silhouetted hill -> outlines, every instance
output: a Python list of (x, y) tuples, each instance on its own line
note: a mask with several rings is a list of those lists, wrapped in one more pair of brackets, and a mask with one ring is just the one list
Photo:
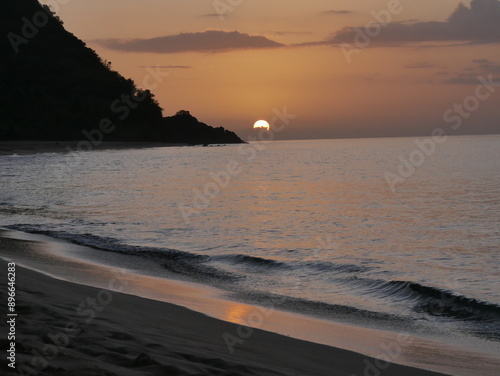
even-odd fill
[[(161, 108), (150, 91), (138, 89), (132, 80), (125, 78), (111, 68), (111, 64), (104, 61), (82, 41), (64, 29), (61, 20), (36, 0), (8, 0), (2, 3), (0, 17), (0, 140), (84, 140), (83, 131), (98, 129), (103, 119), (110, 119), (113, 131), (105, 135), (104, 141), (146, 141), (196, 144), (201, 143), (224, 143), (243, 142), (236, 135), (221, 128), (213, 128), (197, 122), (195, 118), (177, 115), (163, 119)], [(184, 123), (189, 131), (182, 129)]]
[(242, 142), (240, 138), (233, 132), (227, 130), (222, 127), (214, 128), (204, 123), (200, 122), (187, 111), (179, 111), (176, 115), (164, 118), (163, 123), (170, 133), (170, 137), (178, 142), (184, 143), (199, 144), (237, 143)]

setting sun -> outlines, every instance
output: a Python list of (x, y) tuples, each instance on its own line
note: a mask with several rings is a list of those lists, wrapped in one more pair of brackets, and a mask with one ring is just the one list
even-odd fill
[(259, 120), (254, 124), (253, 128), (255, 129), (264, 128), (267, 130), (271, 129), (270, 128), (270, 126), (268, 122), (264, 120)]

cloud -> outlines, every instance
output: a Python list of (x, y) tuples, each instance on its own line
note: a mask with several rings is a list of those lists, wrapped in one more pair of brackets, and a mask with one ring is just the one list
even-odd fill
[(490, 60), (486, 59), (476, 59), (472, 60), (473, 63), (484, 64), (488, 64), (493, 63)]
[(355, 13), (354, 11), (350, 10), (328, 10), (321, 12), (321, 14), (326, 15), (346, 15)]
[(274, 41), (262, 36), (253, 36), (235, 31), (228, 31), (210, 30), (202, 32), (184, 33), (174, 35), (158, 37), (147, 39), (133, 39), (129, 40), (111, 39), (104, 39), (98, 40), (95, 42), (111, 50), (127, 52), (176, 53), (189, 52), (219, 52), (242, 49), (250, 49), (277, 48), (285, 45)]
[(304, 35), (313, 34), (313, 32), (311, 31), (272, 31), (271, 33), (275, 34), (276, 35)]
[(414, 64), (412, 64), (407, 66), (404, 68), (411, 69), (424, 69), (433, 68), (437, 67), (433, 64), (425, 62), (422, 63)]
[(477, 68), (484, 72), (493, 73), (500, 73), (500, 64), (494, 62), (487, 59), (476, 59), (471, 61), (478, 67)]
[[(380, 34), (372, 39), (372, 45), (397, 45), (424, 42), (464, 42), (477, 44), (482, 43), (500, 43), (500, 0), (472, 0), (469, 8), (461, 3), (445, 22), (421, 22), (411, 21), (390, 23), (384, 26)], [(337, 45), (345, 43), (353, 43), (361, 28), (355, 27), (347, 27), (338, 31), (325, 41), (309, 43), (309, 45), (330, 44)]]
[(460, 73), (458, 74), (445, 80), (441, 81), (446, 84), (451, 84), (470, 85), (477, 85), (478, 83), (478, 76), (477, 74), (465, 73)]
[(189, 69), (193, 68), (191, 66), (177, 65), (148, 65), (146, 66), (139, 66), (139, 68), (154, 68), (171, 69)]
[[(500, 64), (486, 59), (473, 59), (472, 62), (472, 66), (464, 68), (461, 72), (455, 73), (450, 77), (441, 82), (448, 84), (475, 85), (477, 85), (479, 76), (487, 77), (490, 75), (496, 75), (500, 74)], [(500, 77), (494, 77), (494, 82), (500, 82)]]

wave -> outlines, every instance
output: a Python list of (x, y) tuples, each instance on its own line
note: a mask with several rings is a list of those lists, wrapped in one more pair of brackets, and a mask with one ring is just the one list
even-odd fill
[[(347, 305), (335, 304), (310, 300), (305, 298), (293, 297), (258, 291), (241, 291), (236, 295), (236, 299), (249, 303), (321, 318), (332, 319), (350, 322), (361, 323), (391, 330), (409, 330), (419, 332), (424, 331), (446, 330), (447, 326), (441, 324), (459, 325), (457, 329), (483, 339), (500, 341), (500, 306), (459, 295), (451, 292), (413, 282), (397, 281), (384, 282), (371, 280), (371, 284), (373, 288), (375, 284), (379, 284), (379, 291), (386, 297), (396, 298), (400, 301), (404, 300), (411, 305), (416, 313), (422, 317), (406, 314), (396, 309), (391, 312), (380, 312)], [(435, 325), (426, 326), (431, 318)]]
[[(411, 315), (404, 314), (396, 310), (390, 313), (374, 311), (346, 305), (334, 304), (302, 298), (286, 296), (256, 291), (242, 292), (233, 295), (238, 300), (248, 303), (275, 309), (283, 310), (325, 319), (330, 319), (371, 326), (375, 325), (378, 329), (397, 330), (415, 332), (426, 332), (435, 334), (437, 329), (446, 331), (448, 327), (441, 324), (455, 324), (460, 323), (458, 327), (460, 331), (479, 338), (496, 341), (500, 341), (500, 317), (497, 312), (500, 307), (484, 302), (479, 302), (474, 299), (468, 299), (466, 303), (479, 304), (480, 309), (469, 312), (471, 305), (467, 304), (463, 306), (459, 303), (452, 303), (445, 307), (433, 300), (426, 301), (424, 312), (431, 315), (435, 321), (435, 325), (427, 326), (428, 320), (417, 320)], [(402, 284), (411, 289), (419, 290), (418, 284), (398, 281), (388, 282), (394, 286)]]
[(343, 320), (351, 322), (355, 321), (374, 322), (392, 329), (396, 327), (404, 328), (412, 325), (412, 321), (409, 317), (405, 317), (397, 314), (378, 312), (358, 308), (351, 306), (338, 304), (334, 304), (302, 298), (276, 294), (268, 292), (256, 291), (240, 291), (229, 295), (238, 300), (274, 309), (289, 311), (316, 317)]
[(168, 248), (133, 246), (122, 243), (117, 239), (86, 234), (78, 234), (47, 229), (40, 225), (12, 225), (5, 228), (49, 236), (94, 249), (147, 259), (163, 269), (178, 276), (184, 276), (190, 279), (223, 287), (232, 294), (236, 294), (239, 300), (313, 316), (333, 318), (350, 321), (357, 320), (385, 323), (390, 326), (407, 325), (414, 321), (415, 317), (394, 309), (394, 314), (373, 311), (348, 305), (339, 305), (296, 297), (283, 296), (261, 291), (248, 291), (248, 287), (238, 283), (245, 278), (245, 273), (236, 274), (208, 264), (215, 262), (237, 265), (263, 272), (272, 272), (278, 275), (281, 271), (295, 275), (295, 272), (307, 268), (326, 273), (335, 273), (335, 281), (344, 285), (355, 295), (365, 296), (369, 299), (378, 298), (385, 302), (401, 303), (407, 309), (414, 312), (417, 318), (470, 323), (469, 330), (484, 337), (500, 340), (500, 305), (472, 298), (450, 291), (412, 281), (389, 281), (360, 277), (358, 274), (373, 268), (351, 264), (339, 264), (322, 261), (305, 261), (287, 262), (240, 254), (208, 256)]
[(351, 264), (340, 264), (324, 261), (301, 261), (289, 262), (279, 261), (271, 259), (241, 254), (229, 254), (227, 255), (223, 255), (211, 256), (211, 261), (222, 262), (228, 263), (234, 265), (239, 265), (256, 269), (279, 270), (289, 270), (293, 269), (298, 270), (305, 268), (320, 272), (355, 273), (361, 273), (373, 269), (369, 267)]
[(413, 305), (413, 310), (418, 313), (421, 313), (436, 317), (441, 317), (469, 321), (473, 321), (490, 322), (500, 324), (500, 306), (496, 304), (472, 298), (447, 290), (410, 281), (388, 281), (369, 279), (354, 277), (355, 278), (345, 280), (352, 286), (362, 290), (366, 293), (399, 302), (404, 302)]
[(80, 234), (44, 229), (42, 226), (36, 225), (17, 224), (4, 227), (6, 228), (31, 233), (43, 235), (58, 239), (64, 240), (70, 243), (88, 247), (107, 252), (111, 252), (123, 255), (139, 257), (154, 262), (163, 269), (175, 274), (188, 277), (206, 282), (218, 282), (237, 281), (240, 277), (205, 264), (211, 257), (168, 248), (154, 247), (134, 246), (125, 244), (116, 239), (107, 237), (102, 237), (90, 234)]
[(351, 264), (341, 264), (324, 261), (309, 261), (301, 263), (301, 267), (306, 267), (312, 269), (322, 272), (332, 272), (330, 271), (341, 273), (362, 273), (374, 269), (373, 267)]
[(388, 283), (400, 291), (410, 291), (417, 296), (420, 302), (415, 308), (418, 311), (424, 312), (434, 316), (438, 316), (449, 317), (463, 320), (486, 321), (496, 321), (500, 323), (500, 306), (493, 303), (482, 301), (474, 298), (470, 298), (450, 291), (413, 282), (397, 281), (392, 281)]
[(241, 265), (259, 268), (270, 269), (290, 269), (290, 266), (283, 262), (277, 261), (275, 260), (258, 257), (240, 254), (228, 254), (230, 255), (211, 256), (211, 261), (217, 261), (224, 262), (235, 265)]

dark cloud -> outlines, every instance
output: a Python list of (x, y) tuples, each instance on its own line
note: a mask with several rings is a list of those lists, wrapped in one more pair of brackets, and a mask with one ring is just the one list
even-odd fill
[(321, 12), (321, 14), (326, 15), (347, 15), (355, 13), (354, 11), (350, 10), (328, 10)]
[[(393, 22), (383, 26), (380, 34), (371, 40), (371, 45), (395, 45), (424, 42), (447, 42), (488, 43), (500, 43), (500, 0), (472, 0), (470, 7), (460, 4), (445, 22), (417, 22), (413, 21), (401, 22)], [(346, 27), (337, 32), (326, 41), (310, 43), (308, 45), (331, 44), (337, 45), (345, 43), (353, 44), (360, 29), (364, 27)]]
[(209, 31), (188, 33), (145, 39), (135, 39), (129, 40), (111, 39), (97, 40), (96, 42), (109, 49), (126, 52), (176, 53), (187, 52), (218, 52), (242, 49), (250, 49), (277, 48), (285, 45), (274, 41), (262, 36), (253, 36), (235, 31), (225, 31), (211, 30)]
[(313, 32), (311, 31), (273, 31), (272, 33), (276, 35), (304, 35), (313, 34)]
[[(453, 74), (442, 82), (448, 84), (475, 85), (477, 85), (479, 76), (487, 77), (490, 75), (496, 75), (500, 74), (500, 64), (486, 59), (475, 59), (471, 61), (473, 65), (465, 68), (461, 71)], [(500, 77), (494, 77), (494, 82), (500, 82)]]
[(472, 60), (472, 61), (475, 65), (477, 68), (484, 72), (493, 73), (500, 73), (500, 64), (489, 60), (487, 59), (474, 59), (476, 60)]
[(410, 69), (424, 69), (433, 68), (437, 67), (435, 65), (430, 63), (424, 62), (425, 63), (412, 64), (405, 67), (405, 68)]
[(476, 59), (472, 60), (473, 63), (482, 64), (487, 64), (494, 63), (487, 59)]
[(479, 81), (478, 80), (478, 74), (466, 73), (460, 73), (456, 75), (453, 75), (455, 76), (449, 78), (442, 81), (442, 83), (449, 84), (471, 85), (477, 85)]
[(177, 65), (149, 65), (147, 66), (139, 66), (139, 68), (155, 68), (172, 69), (189, 69), (193, 68), (191, 66)]

